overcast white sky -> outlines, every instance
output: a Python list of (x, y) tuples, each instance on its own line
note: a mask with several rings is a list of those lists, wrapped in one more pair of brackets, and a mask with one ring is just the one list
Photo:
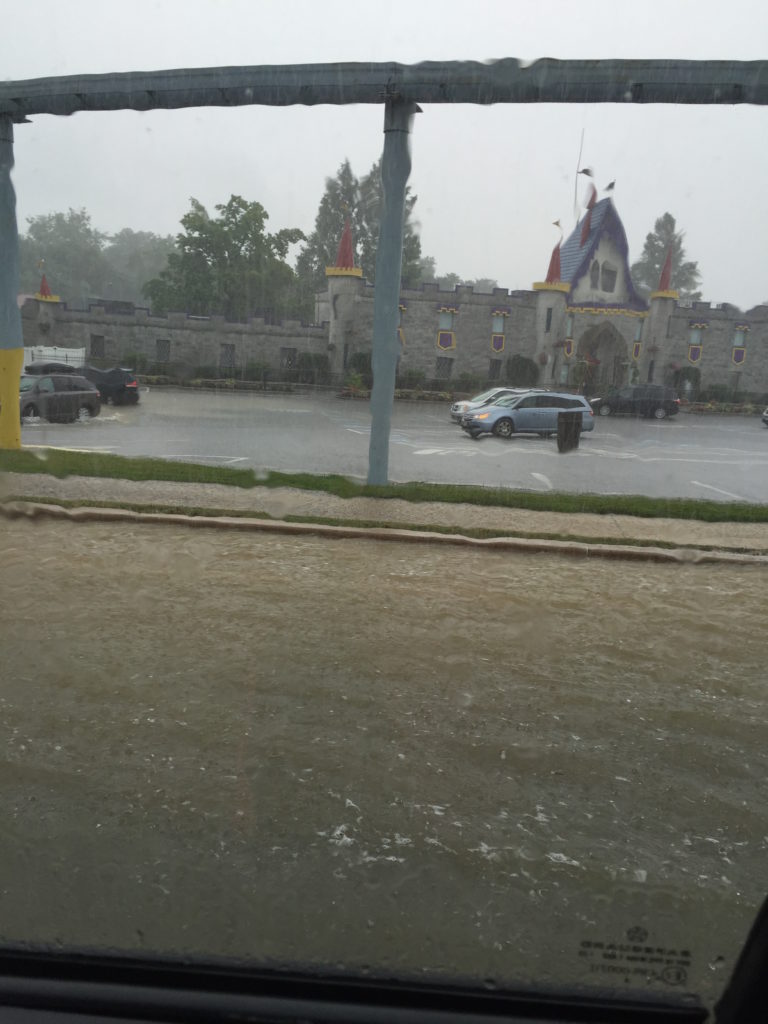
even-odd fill
[[(598, 187), (616, 178), (615, 203), (627, 229), (631, 258), (636, 258), (655, 219), (668, 209), (685, 232), (688, 256), (699, 261), (705, 299), (748, 307), (768, 298), (764, 240), (768, 214), (768, 109), (739, 107), (585, 106), (445, 106), (427, 106), (414, 123), (412, 187), (417, 194), (423, 252), (436, 258), (439, 271), (495, 278), (507, 288), (528, 288), (543, 277), (556, 235), (553, 219), (573, 227), (574, 173), (582, 130), (585, 134), (583, 164), (594, 166)], [(209, 66), (367, 60), (492, 59), (501, 57), (751, 59), (768, 58), (768, 4), (763, 0), (606, 0), (578, 3), (573, 0), (393, 0), (362, 4), (334, 0), (134, 0), (127, 4), (96, 0), (1, 0), (0, 72), (5, 80), (67, 74)], [(383, 147), (381, 108), (353, 107), (203, 109), (140, 114), (129, 112), (78, 114), (68, 118), (40, 116), (16, 129), (16, 182), (20, 230), (30, 215), (85, 206), (97, 228), (111, 233), (125, 227), (174, 234), (192, 195), (211, 208), (235, 193), (262, 203), (270, 214), (270, 228), (297, 227), (311, 231), (324, 183), (346, 156), (359, 176), (368, 170)]]

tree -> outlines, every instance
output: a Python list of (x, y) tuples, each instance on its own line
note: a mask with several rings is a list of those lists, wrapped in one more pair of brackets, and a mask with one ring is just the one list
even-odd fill
[[(372, 283), (375, 279), (375, 266), (379, 228), (383, 196), (381, 180), (381, 163), (379, 159), (360, 182), (357, 209), (357, 218), (359, 231), (360, 261), (364, 276)], [(404, 231), (401, 278), (404, 287), (416, 287), (420, 279), (421, 242), (411, 216), (418, 197), (411, 192), (410, 186), (406, 186)]]
[[(340, 166), (335, 177), (326, 179), (325, 191), (320, 203), (314, 229), (298, 258), (296, 266), (305, 297), (326, 288), (325, 268), (334, 265), (345, 220), (350, 220), (358, 264), (368, 282), (374, 282), (377, 245), (382, 196), (380, 162), (375, 163), (369, 172), (360, 180), (354, 175), (349, 161), (345, 160)], [(421, 246), (412, 215), (417, 198), (407, 187), (404, 233), (403, 262), (401, 276), (405, 287), (416, 286), (421, 278), (420, 264)]]
[(684, 232), (676, 232), (676, 222), (674, 217), (668, 212), (654, 222), (654, 231), (646, 236), (644, 248), (640, 259), (631, 266), (631, 275), (639, 291), (646, 297), (657, 288), (667, 254), (671, 247), (671, 288), (678, 291), (682, 299), (695, 300), (701, 299), (701, 292), (697, 289), (701, 279), (697, 263), (685, 260), (686, 255), (683, 246)]
[(142, 303), (142, 288), (146, 283), (160, 274), (167, 264), (168, 257), (175, 247), (174, 236), (162, 237), (146, 231), (136, 231), (126, 228), (111, 237), (103, 253), (106, 266), (106, 283), (103, 297), (130, 301), (137, 305)]
[(33, 293), (38, 290), (43, 271), (46, 276), (52, 291), (70, 304), (86, 305), (89, 300), (104, 294), (108, 277), (104, 249), (107, 237), (92, 226), (90, 216), (85, 209), (77, 210), (70, 208), (67, 213), (55, 213), (29, 217), (27, 234), (20, 237), (20, 286), (22, 292)]
[(325, 192), (320, 202), (313, 232), (309, 236), (296, 262), (296, 269), (306, 300), (313, 301), (314, 294), (326, 288), (325, 268), (335, 264), (339, 243), (346, 218), (349, 217), (355, 242), (359, 239), (357, 212), (358, 182), (352, 171), (349, 161), (345, 160), (341, 165), (335, 177), (326, 179)]
[(497, 285), (496, 280), (488, 278), (466, 279), (455, 273), (438, 274), (435, 259), (430, 256), (422, 256), (418, 262), (418, 283), (429, 282), (437, 282), (441, 290), (453, 290), (457, 284), (471, 285), (476, 292), (492, 292)]
[(299, 302), (296, 275), (287, 262), (289, 247), (305, 237), (299, 229), (285, 229), (269, 235), (265, 230), (268, 214), (262, 205), (232, 194), (227, 203), (214, 207), (219, 216), (213, 219), (198, 200), (191, 198), (191, 208), (180, 221), (184, 230), (176, 238), (176, 251), (169, 254), (166, 268), (144, 286), (144, 291), (156, 312), (185, 311), (194, 315), (219, 314), (233, 320), (242, 320), (257, 311), (276, 317), (295, 314)]

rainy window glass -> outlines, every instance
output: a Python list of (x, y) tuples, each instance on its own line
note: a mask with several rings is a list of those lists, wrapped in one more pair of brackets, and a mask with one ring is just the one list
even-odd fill
[[(0, 943), (8, 947), (96, 951), (490, 987), (537, 986), (715, 1006), (767, 890), (766, 595), (768, 575), (768, 308), (762, 228), (768, 221), (764, 68), (723, 63), (764, 60), (768, 10), (754, 3), (676, 5), (650, 0), (638, 11), (482, 0), (467, 10), (435, 1), (366, 6), (168, 0), (111, 11), (108, 32), (96, 2), (39, 0), (28, 29), (0, 35), (0, 745)], [(658, 61), (692, 61), (708, 85), (657, 98)], [(680, 91), (690, 87), (688, 65), (674, 65)], [(612, 61), (645, 61), (641, 68), (605, 71)]]

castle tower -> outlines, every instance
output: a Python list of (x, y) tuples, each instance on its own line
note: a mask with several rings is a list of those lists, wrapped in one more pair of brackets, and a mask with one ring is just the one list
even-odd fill
[(671, 247), (667, 252), (665, 262), (661, 272), (657, 290), (651, 292), (649, 299), (649, 313), (647, 319), (645, 341), (646, 339), (643, 367), (645, 371), (644, 378), (651, 382), (663, 383), (662, 376), (662, 347), (668, 332), (668, 323), (675, 310), (676, 303), (679, 298), (679, 292), (671, 288)]
[(568, 295), (570, 291), (570, 284), (562, 281), (560, 250), (561, 242), (559, 240), (552, 252), (545, 281), (533, 283), (533, 289), (537, 292), (536, 315), (536, 351), (535, 360), (540, 369), (540, 383), (552, 384), (555, 365), (555, 354), (554, 346), (563, 339)]
[(349, 219), (347, 219), (341, 236), (335, 266), (325, 268), (328, 287), (329, 317), (329, 336), (328, 349), (330, 368), (332, 373), (341, 373), (346, 369), (349, 359), (361, 341), (355, 334), (355, 316), (357, 303), (363, 287), (362, 269), (354, 265), (354, 247)]

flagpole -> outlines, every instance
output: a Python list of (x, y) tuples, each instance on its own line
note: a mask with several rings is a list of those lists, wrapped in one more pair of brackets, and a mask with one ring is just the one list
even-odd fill
[(580, 168), (583, 149), (583, 144), (585, 131), (584, 126), (582, 129), (579, 152), (577, 160), (576, 169), (574, 180), (574, 216), (578, 223), (578, 203), (577, 198), (578, 176)]

